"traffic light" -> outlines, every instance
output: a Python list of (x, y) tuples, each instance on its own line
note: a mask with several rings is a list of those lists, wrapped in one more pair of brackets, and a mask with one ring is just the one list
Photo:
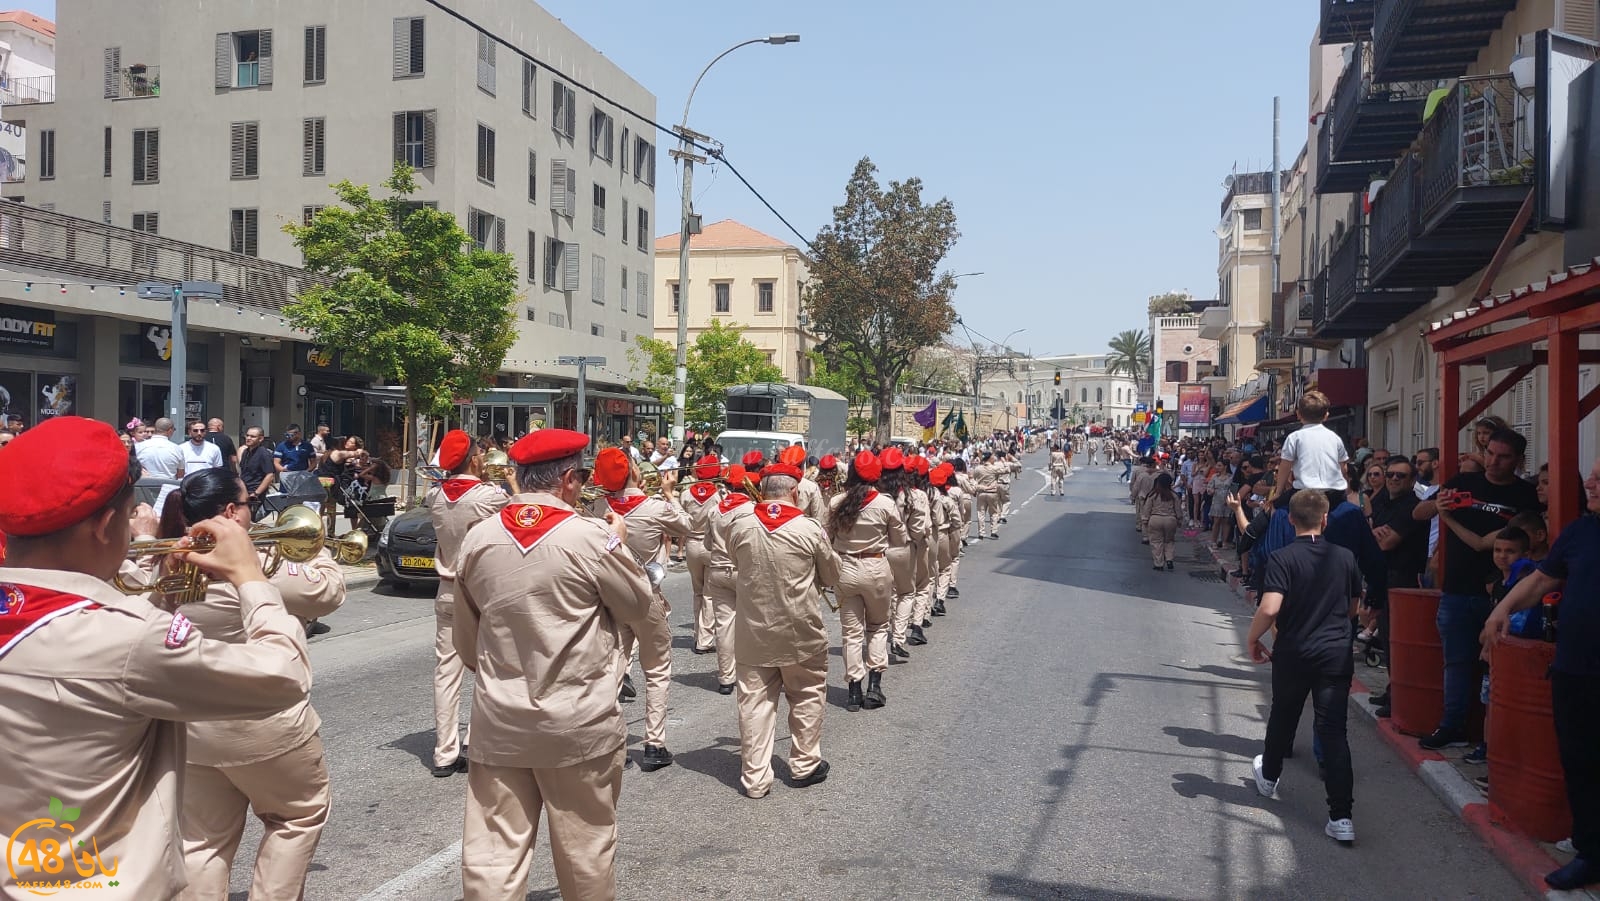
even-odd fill
[(1155, 411), (1158, 415), (1164, 413), (1164, 400), (1158, 397), (1155, 402)]
[(1054, 372), (1054, 386), (1061, 386), (1061, 373), (1059, 369)]

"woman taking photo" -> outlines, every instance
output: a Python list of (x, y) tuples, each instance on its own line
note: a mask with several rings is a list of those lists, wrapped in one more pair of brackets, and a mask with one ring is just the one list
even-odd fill
[[(264, 829), (256, 855), (250, 898), (298, 898), (329, 813), (329, 783), (318, 714), (306, 699), (284, 710), (258, 719), (188, 723), (187, 760), (182, 792), (181, 835), (189, 886), (185, 897), (220, 899), (228, 897), (232, 862), (245, 828), (246, 814), (252, 810)], [(249, 494), (240, 478), (224, 467), (192, 473), (167, 497), (160, 523), (161, 538), (185, 536), (191, 526), (224, 515), (248, 530), (251, 525)], [(303, 619), (326, 615), (337, 609), (346, 597), (342, 570), (325, 550), (307, 563), (283, 563), (271, 578), (288, 612)], [(246, 641), (247, 628), (238, 590), (227, 582), (210, 581), (203, 599), (176, 608), (209, 639), (239, 644)]]
[[(837, 589), (844, 659), (848, 683), (847, 710), (878, 709), (887, 703), (880, 684), (888, 664), (888, 641), (895, 586), (886, 555), (890, 549), (908, 545), (907, 530), (893, 499), (875, 490), (883, 469), (877, 456), (864, 450), (854, 458), (842, 492), (832, 500), (826, 524), (833, 548), (841, 557), (842, 569)], [(863, 694), (863, 679), (868, 681)]]

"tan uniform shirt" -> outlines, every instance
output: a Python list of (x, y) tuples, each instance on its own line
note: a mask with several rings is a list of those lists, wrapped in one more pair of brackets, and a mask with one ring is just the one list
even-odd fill
[(985, 464), (981, 463), (970, 470), (970, 476), (974, 486), (974, 492), (980, 494), (995, 493), (998, 489), (1000, 477), (1000, 468), (997, 464), (991, 463)]
[(797, 513), (780, 525), (769, 529), (770, 521), (752, 513), (736, 516), (729, 525), (728, 545), (739, 574), (734, 622), (734, 652), (737, 663), (748, 666), (783, 667), (811, 659), (825, 652), (830, 644), (819, 606), (820, 589), (836, 585), (840, 575), (840, 560), (830, 545), (821, 523), (798, 512), (798, 508), (777, 505)]
[(1178, 518), (1180, 506), (1176, 495), (1170, 499), (1163, 499), (1152, 492), (1147, 503), (1146, 513), (1147, 517), (1166, 516)]
[[(679, 499), (679, 504), (688, 516), (690, 523), (689, 537), (691, 541), (701, 541), (705, 539), (707, 526), (711, 515), (717, 508), (718, 504), (725, 493), (721, 487), (712, 482), (698, 482), (682, 490)], [(701, 495), (707, 498), (703, 501), (696, 498), (695, 485), (702, 485), (717, 489)]]
[[(192, 722), (188, 727), (187, 761), (192, 764), (217, 767), (240, 766), (267, 760), (304, 745), (320, 727), (320, 717), (307, 699), (274, 714), (249, 720)], [(326, 550), (308, 563), (284, 563), (270, 581), (279, 590), (285, 609), (294, 616), (309, 620), (332, 614), (342, 604), (346, 594), (343, 570)], [(188, 617), (206, 638), (237, 645), (247, 641), (238, 589), (227, 583), (212, 582), (203, 601), (181, 606), (178, 611)]]
[(820, 487), (813, 481), (802, 479), (798, 484), (799, 507), (807, 515), (820, 521), (827, 515), (827, 501)]
[(471, 528), (460, 550), (454, 636), (457, 651), (475, 676), (471, 717), (474, 734), (468, 759), (492, 765), (534, 769), (570, 766), (616, 750), (625, 740), (627, 730), (616, 700), (617, 621), (641, 624), (648, 616), (654, 595), (640, 566), (602, 521), (581, 516), (561, 499), (544, 491), (514, 495), (505, 511)]
[[(49, 798), (55, 797), (80, 810), (72, 836), (92, 842), (104, 867), (116, 866), (123, 896), (142, 899), (171, 898), (186, 884), (178, 822), (180, 778), (184, 768), (184, 721), (261, 717), (303, 701), (312, 683), (302, 624), (283, 609), (277, 590), (267, 582), (249, 583), (239, 591), (240, 616), (251, 641), (234, 645), (205, 638), (185, 620), (154, 607), (144, 596), (125, 596), (105, 582), (80, 573), (0, 567), (0, 583), (10, 604), (43, 590), (82, 596), (101, 606), (60, 615), (14, 645), (0, 659), (0, 745), (8, 759), (0, 771), (0, 817), (8, 831), (49, 813)], [(16, 878), (30, 881), (60, 878), (63, 874), (27, 873), (18, 868)], [(68, 838), (57, 830), (37, 837)], [(65, 872), (80, 879), (70, 864)]]
[(747, 499), (735, 506), (729, 506), (732, 496), (729, 499), (713, 507), (713, 512), (709, 515), (705, 544), (705, 549), (708, 555), (708, 566), (715, 569), (732, 569), (733, 561), (727, 542), (729, 530), (734, 521), (751, 513), (753, 509), (752, 503)]
[(931, 539), (933, 526), (928, 495), (923, 490), (913, 488), (905, 491), (900, 508), (910, 544), (918, 548), (925, 548)]
[(1140, 468), (1133, 473), (1131, 490), (1133, 497), (1140, 499), (1144, 498), (1152, 491), (1155, 478), (1155, 473)]
[(497, 487), (471, 476), (451, 476), (452, 489), (458, 486), (469, 486), (452, 501), (445, 484), (436, 484), (427, 492), (424, 501), (436, 534), (435, 568), (442, 579), (453, 580), (456, 576), (460, 547), (468, 532), (474, 525), (498, 513), (508, 502), (508, 496)]
[[(833, 550), (842, 555), (855, 556), (883, 555), (892, 547), (902, 547), (909, 543), (906, 528), (897, 506), (887, 495), (875, 492), (861, 510), (852, 528), (830, 537)], [(833, 499), (829, 508), (838, 508), (846, 495), (842, 493)]]
[(602, 500), (598, 506), (599, 511), (609, 508), (624, 517), (627, 535), (627, 546), (641, 564), (653, 561), (666, 562), (665, 541), (667, 537), (682, 538), (689, 536), (691, 528), (691, 518), (681, 507), (658, 497), (647, 496), (639, 488), (629, 487)]
[(1060, 451), (1051, 451), (1049, 458), (1049, 465), (1052, 470), (1065, 470), (1066, 466), (1066, 458), (1064, 452)]

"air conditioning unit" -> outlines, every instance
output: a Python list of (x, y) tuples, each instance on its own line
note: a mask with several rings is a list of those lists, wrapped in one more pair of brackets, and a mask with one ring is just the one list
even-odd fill
[(240, 433), (252, 427), (259, 428), (267, 435), (273, 434), (269, 424), (270, 414), (270, 408), (265, 406), (243, 406), (241, 412)]

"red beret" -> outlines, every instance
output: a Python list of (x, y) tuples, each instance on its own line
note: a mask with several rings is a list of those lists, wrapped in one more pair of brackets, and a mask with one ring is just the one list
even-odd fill
[(770, 464), (760, 471), (760, 475), (763, 479), (769, 476), (787, 476), (798, 480), (803, 478), (803, 473), (799, 468), (791, 463), (780, 462)]
[(758, 450), (752, 450), (744, 455), (742, 459), (742, 464), (747, 470), (759, 468), (764, 462), (764, 454)]
[(604, 490), (613, 492), (621, 490), (626, 486), (630, 472), (630, 461), (627, 453), (616, 447), (609, 447), (600, 451), (594, 462), (593, 475), (594, 482)]
[(513, 444), (508, 452), (508, 456), (516, 464), (525, 465), (562, 459), (580, 454), (589, 444), (588, 437), (579, 432), (558, 428), (543, 428), (528, 434)]
[(838, 460), (836, 456), (829, 454), (822, 457), (819, 461), (819, 468), (825, 470), (836, 470), (838, 467)]
[(11, 487), (0, 495), (0, 533), (16, 536), (43, 536), (73, 526), (105, 507), (122, 490), (133, 483), (138, 471), (131, 468), (130, 454), (110, 425), (82, 417), (58, 416), (16, 437), (0, 453), (0, 484)]
[(778, 456), (778, 462), (798, 467), (804, 463), (807, 455), (806, 450), (802, 445), (794, 444), (781, 451)]
[(727, 482), (736, 490), (743, 490), (745, 487), (745, 482), (748, 477), (746, 469), (741, 464), (732, 464), (727, 468), (726, 478)]
[(933, 468), (929, 474), (929, 478), (931, 483), (936, 486), (944, 486), (948, 482), (953, 470), (948, 470), (941, 466)]
[(852, 470), (859, 479), (868, 482), (877, 482), (882, 475), (882, 465), (878, 457), (868, 450), (863, 450), (857, 454), (852, 464)]
[(906, 458), (900, 447), (892, 446), (883, 451), (880, 457), (881, 466), (883, 470), (898, 470), (904, 468)]
[(470, 436), (463, 430), (456, 429), (447, 432), (441, 443), (439, 451), (439, 466), (448, 471), (458, 470), (471, 457), (472, 443)]
[(914, 469), (915, 472), (921, 475), (928, 475), (930, 472), (930, 463), (926, 457), (918, 455), (910, 459), (910, 464)]
[(720, 459), (714, 455), (705, 455), (696, 462), (693, 473), (697, 479), (707, 480), (716, 478), (721, 471)]

